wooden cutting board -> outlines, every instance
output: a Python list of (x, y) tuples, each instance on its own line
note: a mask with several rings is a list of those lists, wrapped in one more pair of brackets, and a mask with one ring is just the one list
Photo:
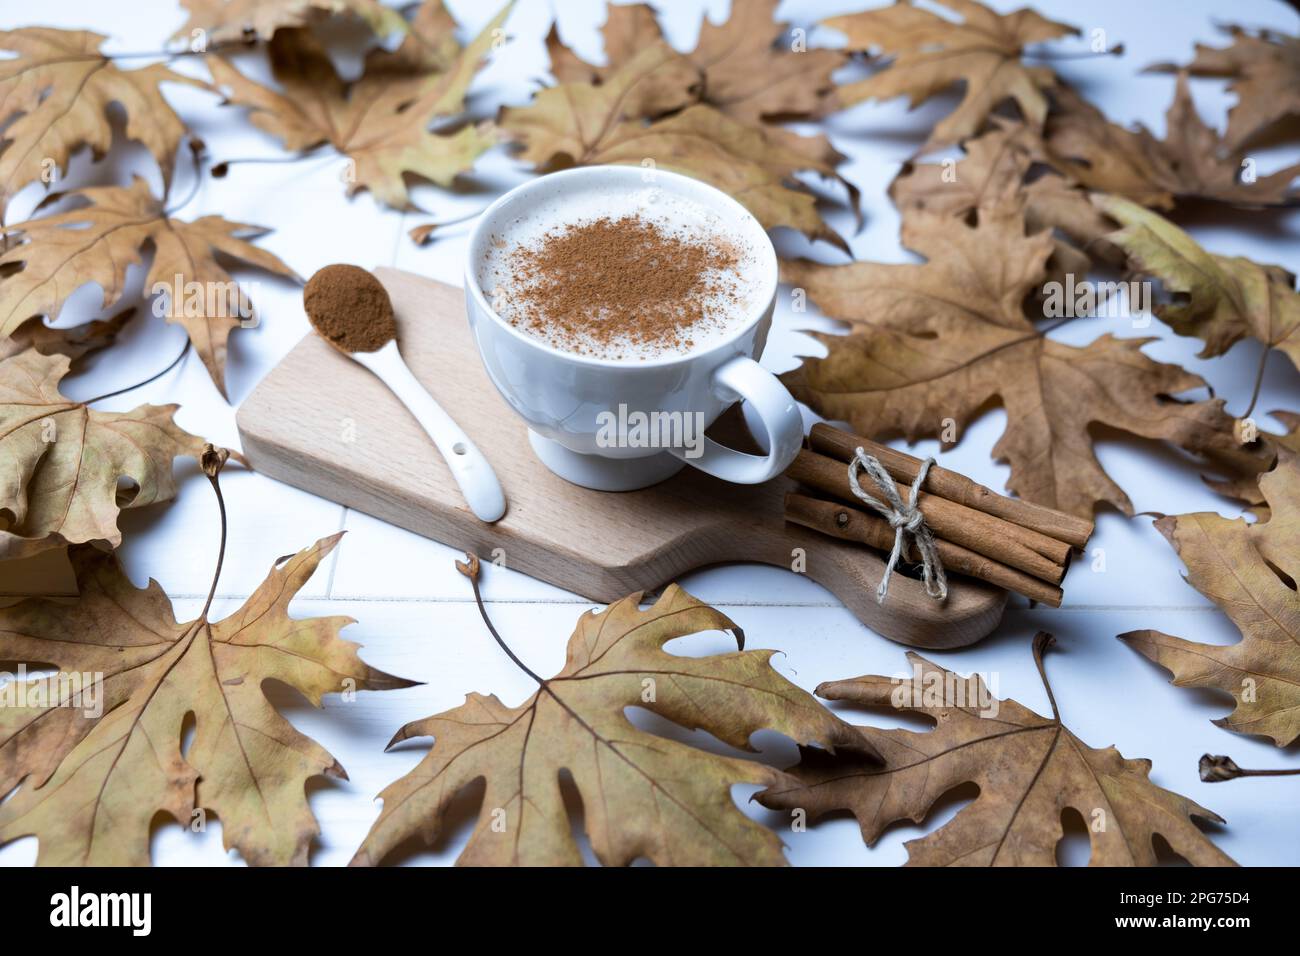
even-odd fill
[(398, 323), (400, 348), (412, 371), (468, 433), (497, 470), (509, 501), (506, 518), (491, 526), (475, 519), (430, 440), (381, 381), (310, 333), (263, 380), (237, 413), (244, 453), (262, 473), (484, 558), (502, 548), (506, 565), (598, 602), (611, 602), (633, 591), (657, 588), (696, 568), (726, 562), (759, 562), (790, 568), (803, 548), (807, 574), (838, 597), (865, 625), (889, 638), (918, 647), (948, 648), (971, 644), (986, 635), (1001, 618), (1006, 592), (970, 579), (953, 578), (944, 604), (929, 599), (918, 581), (896, 574), (883, 607), (874, 598), (884, 561), (877, 554), (783, 522), (783, 496), (794, 484), (784, 477), (759, 487), (727, 484), (689, 467), (659, 486), (628, 493), (597, 492), (573, 485), (549, 473), (532, 455), (523, 421), (510, 410), (488, 379), (470, 334), (461, 289), (397, 270), (379, 269), (376, 273), (391, 295)]

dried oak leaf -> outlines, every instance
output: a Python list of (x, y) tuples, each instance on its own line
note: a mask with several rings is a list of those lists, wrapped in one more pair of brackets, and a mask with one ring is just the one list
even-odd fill
[[(779, 865), (785, 862), (779, 837), (737, 810), (729, 790), (739, 783), (774, 785), (785, 779), (779, 771), (758, 762), (715, 754), (644, 731), (629, 722), (625, 709), (642, 707), (688, 730), (703, 729), (736, 749), (748, 750), (753, 733), (772, 729), (805, 744), (865, 746), (847, 725), (770, 667), (771, 651), (743, 651), (700, 658), (678, 657), (662, 650), (669, 640), (708, 630), (732, 630), (743, 648), (743, 635), (728, 618), (671, 584), (649, 610), (639, 610), (640, 592), (580, 618), (569, 642), (566, 666), (520, 706), (508, 707), (495, 696), (470, 695), (461, 707), (406, 725), (392, 741), (432, 735), (434, 746), (412, 772), (382, 791), (383, 810), (353, 860), (354, 865), (378, 864), (398, 844), (417, 834), (432, 843), (442, 829), (447, 808), (459, 791), (478, 780), (486, 780), (479, 818), (459, 861), (461, 865), (582, 865), (561, 793), (560, 774), (567, 769), (582, 799), (585, 827), (595, 854), (603, 865), (625, 865), (642, 856), (660, 865)], [(493, 824), (504, 810), (504, 828)]]
[[(705, 18), (695, 50), (682, 56), (697, 70), (693, 81), (677, 90), (664, 90), (664, 100), (646, 113), (650, 117), (696, 102), (706, 103), (736, 119), (755, 124), (767, 119), (814, 118), (836, 107), (832, 73), (847, 61), (844, 52), (827, 49), (791, 50), (784, 41), (789, 25), (774, 19), (779, 0), (750, 0), (733, 5), (730, 18), (718, 25)], [(602, 30), (607, 66), (594, 66), (583, 61), (563, 44), (554, 25), (546, 39), (554, 76), (562, 83), (602, 83), (620, 66), (646, 47), (665, 42), (653, 10), (646, 4), (609, 5), (606, 23)]]
[(933, 128), (926, 150), (958, 142), (977, 133), (991, 113), (1005, 100), (1014, 100), (1027, 124), (1041, 128), (1049, 106), (1043, 91), (1058, 84), (1056, 74), (1047, 67), (1026, 65), (1020, 60), (1027, 45), (1079, 33), (1076, 28), (1047, 19), (1026, 8), (1003, 16), (972, 0), (943, 0), (943, 6), (961, 16), (960, 23), (901, 0), (890, 6), (831, 18), (824, 24), (845, 34), (851, 50), (878, 50), (893, 61), (874, 76), (839, 87), (838, 100), (842, 107), (870, 99), (888, 99), (908, 94), (912, 107), (962, 81), (965, 85), (964, 97), (956, 109)]
[[(7, 791), (25, 779), (21, 788), (0, 809), (0, 844), (32, 834), (39, 839), (39, 865), (148, 865), (151, 821), (161, 810), (188, 827), (196, 810), (217, 815), (226, 849), (236, 848), (250, 865), (306, 864), (311, 841), (319, 831), (303, 789), (311, 778), (324, 775), (347, 779), (335, 758), (284, 719), (265, 696), (262, 684), (273, 679), (296, 689), (318, 708), (325, 693), (401, 688), (412, 684), (367, 666), (357, 655), (358, 645), (338, 637), (350, 617), (290, 618), (287, 605), (342, 534), (321, 540), (278, 565), (238, 611), (221, 621), (176, 622), (169, 599), (154, 580), (143, 590), (134, 587), (114, 557), (87, 546), (69, 551), (81, 593), (75, 605), (34, 599), (0, 611), (0, 658), (55, 667), (63, 674), (102, 673), (100, 717), (51, 678), (35, 678), (24, 689), (29, 706), (0, 709), (0, 786)], [(181, 753), (187, 716), (194, 716), (194, 741)], [(30, 705), (39, 693), (63, 706)]]
[(399, 53), (369, 57), (364, 75), (349, 84), (339, 76), (323, 45), (306, 29), (278, 30), (269, 45), (272, 70), (282, 93), (249, 80), (221, 56), (208, 59), (215, 85), (228, 91), (227, 103), (250, 108), (252, 123), (281, 141), (287, 150), (307, 150), (327, 143), (348, 158), (347, 194), (368, 188), (379, 201), (398, 209), (412, 209), (406, 176), (416, 176), (446, 187), (498, 140), (489, 124), (470, 124), (448, 133), (430, 131), (435, 121), (448, 121), (463, 114), (468, 87), (499, 36), (499, 29), (512, 8), (508, 4), (443, 72), (421, 72), (419, 57)]
[(799, 784), (761, 792), (756, 799), (772, 809), (804, 808), (813, 817), (846, 809), (858, 819), (864, 841), (872, 846), (889, 825), (906, 819), (919, 824), (937, 801), (952, 789), (974, 782), (980, 794), (947, 823), (925, 837), (907, 842), (908, 866), (1053, 866), (1064, 831), (1061, 814), (1070, 808), (1090, 822), (1091, 866), (1156, 866), (1156, 836), (1189, 862), (1201, 866), (1234, 865), (1193, 823), (1194, 819), (1223, 823), (1220, 817), (1189, 799), (1150, 782), (1151, 761), (1125, 759), (1114, 746), (1095, 750), (1064, 726), (1043, 667), (1042, 652), (1054, 639), (1042, 632), (1034, 639), (1034, 655), (1051, 703), (1052, 718), (1045, 718), (1013, 700), (1002, 701), (992, 696), (977, 675), (963, 679), (914, 653), (907, 654), (914, 676), (906, 680), (872, 675), (822, 684), (815, 693), (826, 698), (920, 715), (934, 721), (933, 730), (920, 732), (864, 726), (856, 728), (884, 757), (883, 765), (802, 749), (801, 763), (787, 771)]
[(1259, 264), (1243, 257), (1214, 255), (1206, 251), (1187, 233), (1163, 217), (1121, 197), (1096, 196), (1096, 206), (1124, 227), (1107, 238), (1126, 252), (1131, 270), (1160, 280), (1166, 291), (1175, 295), (1173, 301), (1155, 305), (1155, 314), (1179, 334), (1199, 338), (1205, 343), (1199, 357), (1208, 358), (1222, 355), (1241, 339), (1249, 337), (1284, 353), (1300, 369), (1300, 294), (1295, 289), (1296, 276), (1279, 266)]
[(858, 433), (875, 437), (902, 435), (909, 440), (940, 435), (946, 418), (962, 428), (996, 398), (1006, 410), (1007, 427), (991, 454), (1011, 466), (1008, 487), (1025, 499), (1087, 517), (1104, 500), (1131, 515), (1130, 498), (1105, 473), (1095, 455), (1089, 428), (1099, 423), (1142, 437), (1164, 440), (1243, 472), (1260, 470), (1259, 454), (1238, 444), (1222, 400), (1183, 402), (1171, 397), (1206, 384), (1180, 367), (1151, 360), (1140, 350), (1151, 338), (1118, 339), (1106, 334), (1082, 348), (1047, 339), (1024, 313), (1025, 298), (1040, 290), (1054, 242), (1050, 233), (1027, 235), (1020, 209), (1003, 206), (980, 211), (975, 227), (932, 213), (918, 213), (903, 220), (903, 244), (927, 258), (926, 264), (856, 263), (831, 267), (802, 260), (783, 264), (783, 280), (801, 289), (830, 316), (851, 323), (850, 335), (814, 334), (830, 352), (825, 358), (805, 358), (801, 367), (783, 376), (793, 394), (829, 419), (850, 421)]
[[(122, 540), (117, 524), (118, 511), (172, 499), (176, 490), (172, 472), (173, 458), (184, 455), (199, 456), (204, 443), (172, 422), (177, 405), (144, 405), (128, 412), (102, 412), (61, 396), (58, 385), (71, 363), (66, 355), (45, 355), (31, 348), (0, 360), (0, 560), (18, 558), (72, 543), (105, 541), (115, 548)], [(129, 479), (132, 489), (119, 489), (120, 479)]]
[(801, 137), (782, 129), (771, 129), (738, 121), (702, 103), (648, 124), (641, 119), (646, 101), (659, 95), (657, 90), (679, 88), (692, 69), (679, 54), (662, 44), (647, 48), (624, 63), (601, 84), (568, 83), (539, 91), (530, 106), (502, 108), (499, 126), (520, 145), (520, 157), (544, 172), (571, 165), (646, 164), (692, 176), (719, 188), (746, 206), (765, 227), (789, 226), (814, 239), (824, 239), (847, 251), (845, 241), (825, 224), (816, 208), (816, 198), (797, 181), (794, 173), (807, 169), (832, 178), (839, 156), (824, 138)]
[[(181, 5), (189, 12), (189, 20), (176, 32), (175, 37), (191, 37), (201, 30), (212, 44), (236, 43), (251, 37), (268, 40), (281, 28), (305, 26), (317, 18), (352, 14), (367, 24), (377, 37), (383, 38), (408, 28), (398, 9), (386, 5), (380, 0), (181, 0)], [(442, 6), (434, 0), (433, 5)]]
[(1000, 121), (986, 133), (963, 143), (964, 156), (959, 162), (905, 163), (888, 190), (891, 198), (903, 216), (926, 211), (963, 219), (981, 210), (1023, 202), (1027, 230), (1031, 233), (1052, 230), (1059, 234), (1048, 269), (1054, 276), (1086, 275), (1092, 262), (1087, 250), (1104, 260), (1119, 265), (1124, 256), (1098, 240), (1113, 230), (1115, 224), (1090, 202), (1087, 192), (1041, 163), (1041, 145), (1036, 132), (1021, 124)]
[(1160, 72), (1188, 71), (1191, 75), (1231, 79), (1227, 88), (1237, 96), (1237, 101), (1229, 110), (1224, 145), (1231, 150), (1240, 150), (1258, 135), (1285, 118), (1300, 115), (1300, 38), (1270, 30), (1253, 31), (1236, 25), (1222, 27), (1233, 39), (1227, 48), (1215, 48), (1197, 43), (1195, 59), (1185, 67), (1159, 63), (1149, 69)]
[(1120, 634), (1121, 640), (1174, 675), (1174, 685), (1211, 688), (1230, 694), (1237, 701), (1234, 711), (1214, 724), (1234, 732), (1265, 736), (1282, 748), (1300, 739), (1300, 599), (1294, 587), (1300, 573), (1300, 459), (1292, 457), (1261, 477), (1258, 484), (1271, 513), (1266, 523), (1249, 524), (1243, 519), (1230, 520), (1211, 512), (1162, 517), (1155, 522), (1188, 567), (1187, 581), (1222, 609), (1242, 633), (1242, 641), (1226, 646), (1195, 643), (1149, 629)]
[(1160, 140), (1142, 125), (1131, 130), (1110, 122), (1097, 108), (1063, 85), (1053, 93), (1054, 105), (1044, 129), (1044, 143), (1057, 168), (1090, 189), (1121, 196), (1144, 206), (1170, 210), (1178, 199), (1193, 198), (1222, 202), (1243, 207), (1260, 207), (1295, 203), (1300, 194), (1290, 186), (1300, 173), (1300, 163), (1250, 181), (1244, 178), (1243, 156), (1227, 151), (1217, 132), (1202, 121), (1189, 92), (1185, 76), (1179, 77), (1173, 102), (1166, 115), (1166, 139)]
[(166, 320), (183, 326), (218, 389), (225, 397), (224, 372), (228, 336), (252, 307), (246, 297), (217, 259), (218, 254), (250, 264), (273, 274), (297, 278), (294, 272), (277, 257), (248, 242), (269, 230), (210, 216), (188, 222), (168, 217), (146, 181), (137, 176), (131, 186), (91, 187), (68, 195), (85, 201), (87, 206), (9, 226), (6, 232), (22, 241), (0, 257), (0, 265), (21, 265), (20, 270), (0, 283), (0, 335), (9, 334), (33, 316), (57, 317), (67, 296), (85, 283), (97, 283), (103, 291), (103, 305), (108, 308), (124, 295), (128, 267), (142, 263), (141, 248), (152, 245), (153, 256), (145, 281), (145, 290), (165, 289)]
[(107, 112), (111, 103), (118, 103), (126, 110), (126, 138), (142, 143), (160, 165), (164, 186), (170, 182), (178, 146), (186, 127), (160, 93), (160, 84), (167, 82), (199, 86), (203, 84), (158, 64), (124, 71), (98, 51), (107, 37), (96, 33), (33, 27), (0, 31), (0, 49), (17, 55), (0, 60), (0, 213), (19, 190), (38, 179), (50, 183), (65, 170), (72, 152), (89, 145), (97, 159), (109, 151), (113, 130)]

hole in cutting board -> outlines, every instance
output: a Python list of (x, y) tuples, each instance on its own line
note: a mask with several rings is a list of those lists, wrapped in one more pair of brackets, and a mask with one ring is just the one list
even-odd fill
[(464, 455), (467, 451), (466, 445), (461, 442), (457, 442), (452, 447), (453, 452), (458, 455)]

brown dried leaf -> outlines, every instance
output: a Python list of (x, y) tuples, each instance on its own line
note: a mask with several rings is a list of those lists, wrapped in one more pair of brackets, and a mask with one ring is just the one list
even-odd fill
[(1206, 384), (1177, 366), (1151, 361), (1140, 350), (1150, 339), (1116, 339), (1108, 334), (1081, 348), (1046, 339), (1023, 312), (1024, 300), (1040, 289), (1054, 241), (1048, 233), (1026, 236), (1023, 216), (1015, 207), (996, 207), (981, 213), (974, 228), (936, 214), (917, 213), (903, 222), (903, 243), (929, 260), (923, 265), (860, 263), (831, 267), (805, 261), (784, 263), (782, 279), (805, 291), (830, 316), (852, 323), (850, 335), (815, 335), (830, 350), (826, 358), (805, 358), (802, 367), (783, 377), (793, 394), (829, 419), (850, 421), (858, 433), (878, 438), (901, 434), (910, 440), (941, 435), (946, 418), (962, 428), (995, 399), (1006, 409), (1007, 427), (991, 454), (1012, 466), (1008, 487), (1025, 499), (1088, 517), (1103, 500), (1132, 514), (1130, 498), (1106, 475), (1095, 455), (1090, 427), (1100, 423), (1132, 434), (1165, 441), (1243, 471), (1260, 470), (1259, 454), (1238, 444), (1222, 400), (1183, 402), (1171, 397)]
[[(358, 658), (358, 646), (338, 637), (349, 617), (291, 619), (287, 605), (340, 538), (341, 534), (320, 541), (277, 566), (239, 610), (225, 620), (176, 623), (169, 600), (155, 581), (141, 591), (133, 586), (113, 556), (85, 546), (70, 552), (81, 595), (75, 604), (33, 599), (0, 611), (0, 659), (55, 666), (62, 675), (102, 674), (98, 717), (87, 699), (68, 698), (56, 678), (36, 678), (23, 686), (30, 705), (0, 709), (0, 789), (22, 786), (0, 809), (0, 844), (32, 834), (39, 838), (39, 865), (148, 865), (151, 821), (161, 810), (188, 827), (198, 812), (214, 813), (221, 822), (225, 848), (236, 848), (251, 865), (305, 864), (318, 827), (306, 800), (306, 782), (320, 774), (347, 779), (337, 760), (286, 721), (264, 696), (263, 683), (274, 680), (295, 688), (318, 708), (325, 693), (402, 688), (412, 684), (369, 667)], [(193, 744), (180, 752), (188, 714), (195, 722)], [(61, 706), (30, 706), (36, 693), (64, 702)]]
[(406, 33), (397, 49), (392, 51), (379, 47), (368, 52), (365, 61), (365, 70), (373, 75), (385, 73), (394, 76), (410, 76), (418, 74), (445, 73), (455, 68), (462, 49), (456, 36), (457, 22), (447, 10), (441, 0), (424, 0), (415, 10)]
[[(1115, 227), (1090, 201), (1086, 192), (1042, 164), (1042, 145), (1037, 133), (1020, 123), (1000, 122), (988, 132), (963, 144), (965, 155), (959, 162), (905, 164), (889, 188), (891, 198), (904, 216), (927, 211), (956, 218), (968, 218), (972, 213), (1023, 202), (1027, 229), (1031, 234), (1051, 229), (1059, 233), (1048, 269), (1055, 277), (1070, 273), (1084, 276), (1091, 264), (1087, 250), (1107, 262), (1122, 263), (1123, 254), (1098, 241)], [(1032, 179), (1030, 173), (1043, 173)]]
[(1187, 565), (1189, 584), (1218, 604), (1242, 633), (1242, 641), (1226, 646), (1196, 643), (1151, 630), (1129, 632), (1118, 637), (1143, 655), (1174, 674), (1174, 685), (1212, 688), (1230, 694), (1237, 701), (1233, 712), (1213, 723), (1234, 732), (1268, 737), (1281, 748), (1300, 740), (1300, 598), (1295, 591), (1300, 569), (1300, 459), (1290, 458), (1260, 479), (1259, 486), (1272, 514), (1266, 523), (1249, 524), (1243, 519), (1228, 520), (1212, 512), (1162, 517), (1155, 523)]
[(1222, 28), (1233, 38), (1232, 45), (1219, 49), (1197, 43), (1195, 60), (1184, 68), (1169, 64), (1158, 64), (1149, 69), (1159, 72), (1186, 71), (1193, 75), (1231, 79), (1228, 89), (1237, 95), (1237, 102), (1230, 108), (1224, 144), (1229, 150), (1238, 151), (1282, 119), (1300, 115), (1300, 38), (1268, 30), (1253, 31), (1239, 26), (1230, 25)]
[(1260, 521), (1268, 521), (1269, 513), (1266, 500), (1259, 486), (1261, 475), (1276, 466), (1278, 462), (1300, 458), (1300, 414), (1279, 410), (1268, 413), (1282, 423), (1286, 431), (1281, 434), (1260, 431), (1254, 439), (1273, 451), (1273, 457), (1264, 459), (1259, 468), (1242, 474), (1231, 475), (1226, 478), (1205, 478), (1206, 483), (1219, 493), (1246, 503)]
[(559, 38), (558, 27), (553, 24), (546, 40), (552, 73), (561, 84), (600, 86), (618, 73), (620, 83), (624, 82), (627, 64), (640, 55), (644, 60), (648, 58), (647, 50), (654, 49), (665, 61), (674, 61), (672, 69), (654, 69), (645, 74), (639, 82), (627, 88), (629, 99), (622, 107), (622, 116), (630, 118), (656, 118), (698, 102), (701, 89), (699, 73), (685, 56), (676, 53), (663, 38), (653, 9), (643, 3), (625, 5), (607, 5), (607, 21), (602, 29), (607, 65), (602, 67), (586, 63), (569, 49)]
[(424, 246), (431, 242), (434, 233), (440, 225), (436, 222), (420, 223), (408, 230), (408, 236), (416, 246)]
[(1026, 8), (1003, 16), (972, 0), (943, 0), (943, 5), (961, 17), (960, 23), (901, 1), (889, 6), (831, 18), (824, 24), (847, 35), (849, 50), (878, 50), (893, 61), (874, 76), (839, 88), (839, 103), (846, 106), (869, 99), (887, 99), (907, 95), (912, 107), (962, 81), (966, 87), (958, 108), (935, 126), (925, 150), (958, 142), (977, 133), (994, 110), (1005, 100), (1015, 100), (1026, 123), (1040, 129), (1049, 108), (1043, 90), (1056, 86), (1058, 77), (1047, 67), (1026, 65), (1020, 60), (1027, 45), (1079, 33), (1075, 27), (1049, 20)]
[(1296, 276), (1277, 265), (1262, 265), (1243, 257), (1213, 255), (1201, 247), (1191, 236), (1160, 215), (1121, 198), (1098, 196), (1095, 201), (1099, 208), (1125, 228), (1108, 236), (1108, 240), (1126, 251), (1130, 267), (1139, 274), (1158, 278), (1166, 290), (1178, 298), (1155, 306), (1155, 314), (1181, 335), (1197, 337), (1206, 343), (1199, 357), (1206, 358), (1222, 355), (1243, 338), (1250, 337), (1287, 355), (1295, 366), (1300, 369), (1300, 294), (1295, 289)]
[(1054, 92), (1054, 108), (1045, 125), (1044, 141), (1056, 167), (1090, 189), (1118, 195), (1145, 206), (1169, 210), (1177, 199), (1194, 198), (1217, 201), (1247, 208), (1296, 203), (1300, 196), (1290, 185), (1300, 173), (1300, 163), (1250, 181), (1243, 179), (1243, 156), (1227, 152), (1217, 132), (1202, 121), (1191, 98), (1185, 76), (1179, 76), (1174, 99), (1166, 115), (1166, 139), (1160, 140), (1142, 125), (1131, 131), (1109, 121), (1097, 108), (1064, 86)]
[(702, 77), (701, 94), (703, 101), (737, 119), (755, 122), (764, 119), (819, 117), (839, 106), (831, 74), (846, 63), (847, 55), (840, 50), (808, 48), (798, 51), (789, 49), (788, 24), (774, 18), (780, 0), (753, 0), (742, 4), (733, 4), (730, 18), (720, 25), (704, 20), (696, 50), (688, 55)]
[[(830, 75), (847, 61), (844, 52), (826, 49), (806, 49), (797, 52), (787, 48), (784, 41), (789, 25), (774, 19), (779, 0), (750, 0), (733, 5), (730, 17), (720, 25), (704, 19), (696, 50), (683, 56), (697, 70), (694, 79), (678, 90), (663, 90), (664, 100), (647, 104), (645, 116), (654, 117), (695, 102), (705, 103), (738, 120), (756, 124), (766, 119), (818, 117), (834, 107), (834, 85)], [(554, 26), (546, 39), (554, 76), (562, 83), (600, 83), (644, 48), (664, 42), (654, 11), (647, 4), (610, 5), (603, 33), (607, 66), (586, 64), (562, 43)]]
[(519, 707), (508, 707), (494, 696), (470, 695), (461, 707), (402, 727), (392, 741), (434, 736), (434, 747), (413, 771), (384, 790), (382, 812), (354, 858), (353, 865), (377, 865), (395, 847), (417, 834), (432, 843), (442, 830), (448, 806), (459, 791), (477, 780), (487, 781), (479, 816), (459, 863), (463, 865), (582, 865), (560, 789), (560, 774), (567, 769), (582, 799), (585, 825), (595, 855), (604, 865), (624, 865), (644, 856), (659, 865), (780, 865), (785, 862), (779, 837), (738, 811), (729, 790), (740, 783), (775, 785), (785, 779), (779, 771), (758, 762), (718, 755), (634, 727), (624, 711), (641, 706), (687, 730), (703, 729), (734, 748), (748, 751), (752, 734), (773, 729), (802, 743), (833, 747), (846, 743), (873, 752), (849, 727), (770, 667), (771, 651), (744, 651), (698, 658), (675, 656), (662, 649), (669, 640), (708, 630), (732, 630), (743, 648), (742, 634), (728, 618), (671, 584), (648, 610), (639, 610), (640, 592), (580, 618), (569, 642), (566, 666)]
[(111, 147), (112, 129), (107, 111), (112, 102), (126, 109), (126, 137), (142, 144), (158, 162), (165, 186), (171, 180), (176, 152), (186, 127), (160, 94), (160, 83), (169, 82), (203, 87), (201, 83), (158, 64), (124, 71), (98, 51), (107, 37), (96, 33), (36, 27), (0, 31), (0, 49), (17, 54), (0, 60), (0, 214), (19, 191), (33, 181), (55, 182), (66, 169), (72, 152), (89, 145), (98, 160)]
[[(408, 28), (399, 10), (386, 5), (380, 0), (181, 0), (181, 4), (189, 13), (189, 19), (174, 36), (191, 38), (197, 30), (206, 34), (211, 44), (235, 43), (251, 37), (269, 41), (280, 28), (305, 26), (317, 19), (349, 13), (362, 20), (380, 39)], [(442, 7), (438, 0), (425, 0), (425, 6)]]
[(10, 226), (6, 232), (23, 240), (0, 257), (0, 265), (21, 264), (21, 270), (0, 283), (0, 335), (8, 335), (33, 316), (57, 317), (68, 294), (91, 281), (102, 288), (104, 308), (118, 302), (124, 293), (128, 266), (142, 264), (141, 247), (153, 245), (153, 258), (145, 280), (145, 289), (183, 290), (183, 297), (166, 293), (166, 319), (183, 326), (218, 389), (225, 395), (224, 370), (228, 335), (250, 311), (250, 302), (215, 257), (219, 254), (254, 265), (273, 274), (296, 278), (295, 273), (277, 257), (247, 242), (268, 230), (209, 215), (190, 222), (169, 218), (145, 181), (137, 177), (131, 186), (91, 187), (69, 195), (85, 200), (88, 206)]
[(1150, 782), (1151, 761), (1125, 759), (1114, 746), (1098, 750), (1087, 745), (1063, 724), (1042, 664), (1041, 651), (1052, 643), (1050, 635), (1039, 633), (1033, 649), (1054, 713), (1046, 719), (1013, 700), (1001, 701), (991, 695), (977, 674), (963, 679), (914, 653), (907, 654), (914, 673), (909, 680), (872, 676), (826, 683), (816, 688), (818, 696), (924, 716), (934, 721), (934, 729), (924, 732), (863, 726), (856, 729), (885, 757), (883, 767), (840, 754), (830, 756), (804, 748), (801, 763), (787, 771), (800, 785), (761, 792), (756, 799), (774, 809), (804, 808), (813, 817), (844, 809), (856, 816), (865, 842), (872, 845), (890, 824), (908, 819), (919, 824), (938, 800), (953, 789), (973, 782), (980, 790), (974, 801), (933, 833), (907, 843), (908, 866), (1053, 866), (1063, 833), (1062, 812), (1073, 808), (1088, 824), (1092, 866), (1155, 866), (1158, 861), (1154, 840), (1158, 836), (1190, 863), (1203, 866), (1233, 865), (1233, 861), (1202, 833), (1192, 820), (1223, 822), (1220, 817), (1189, 799)]
[(272, 70), (283, 93), (249, 80), (219, 55), (207, 61), (215, 84), (228, 92), (227, 103), (249, 108), (253, 124), (281, 141), (287, 150), (307, 150), (327, 143), (351, 161), (346, 181), (348, 195), (368, 188), (379, 201), (397, 209), (413, 209), (406, 177), (416, 176), (446, 188), (498, 139), (489, 124), (464, 125), (450, 134), (430, 132), (431, 124), (461, 116), (470, 83), (500, 36), (499, 29), (512, 8), (509, 3), (441, 73), (423, 69), (436, 64), (425, 48), (404, 46), (393, 54), (370, 56), (363, 77), (350, 84), (340, 78), (323, 45), (306, 29), (284, 29), (276, 32), (269, 46)]
[(503, 130), (521, 144), (521, 157), (543, 172), (571, 165), (627, 164), (652, 166), (689, 175), (714, 185), (744, 204), (765, 227), (787, 226), (847, 249), (846, 243), (823, 222), (816, 208), (816, 199), (793, 178), (796, 172), (809, 169), (831, 177), (839, 157), (824, 139), (799, 137), (787, 131), (741, 123), (706, 105), (696, 105), (648, 125), (640, 119), (645, 103), (660, 95), (659, 90), (680, 88), (691, 67), (665, 44), (643, 50), (598, 85), (572, 83), (541, 90), (529, 106), (502, 109), (499, 122)]
[(75, 364), (78, 359), (111, 345), (119, 332), (136, 315), (136, 309), (132, 306), (107, 319), (91, 321), (78, 326), (62, 328), (48, 326), (38, 317), (30, 319), (18, 327), (8, 338), (0, 339), (0, 360), (11, 357), (30, 347), (44, 355), (65, 355)]
[[(178, 405), (142, 406), (128, 412), (100, 412), (61, 396), (58, 385), (71, 363), (66, 355), (43, 355), (34, 348), (0, 359), (0, 560), (25, 557), (42, 551), (82, 542), (105, 541), (115, 548), (122, 540), (117, 525), (118, 511), (172, 499), (177, 491), (172, 471), (173, 458), (183, 455), (199, 456), (204, 441), (181, 430), (172, 420)], [(122, 494), (117, 485), (122, 478), (132, 481), (135, 490)]]
[(600, 84), (611, 73), (646, 47), (658, 45), (664, 41), (655, 11), (644, 3), (610, 4), (606, 6), (606, 21), (601, 29), (607, 66), (602, 67), (587, 63), (560, 40), (557, 23), (553, 23), (546, 39), (547, 51), (551, 61), (551, 72), (560, 83), (585, 83)]

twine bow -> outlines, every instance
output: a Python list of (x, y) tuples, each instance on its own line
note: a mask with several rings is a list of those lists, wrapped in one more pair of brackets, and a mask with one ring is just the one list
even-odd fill
[[(884, 603), (890, 579), (903, 550), (906, 536), (911, 535), (922, 563), (924, 584), (928, 595), (942, 601), (947, 595), (946, 575), (937, 551), (933, 534), (916, 503), (920, 489), (935, 459), (927, 458), (921, 465), (911, 487), (909, 501), (903, 501), (892, 478), (877, 459), (858, 446), (848, 468), (849, 483), (854, 495), (882, 515), (895, 530), (894, 546), (876, 593), (878, 603)], [(862, 489), (857, 478), (860, 467), (885, 497), (883, 502)]]

